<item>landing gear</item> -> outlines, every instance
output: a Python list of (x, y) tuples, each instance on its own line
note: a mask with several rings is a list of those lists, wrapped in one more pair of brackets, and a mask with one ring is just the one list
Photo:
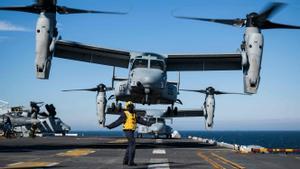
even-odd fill
[[(123, 104), (119, 103), (112, 102), (111, 104), (111, 108), (112, 112), (121, 112), (122, 110), (122, 105)], [(117, 105), (116, 106), (116, 104), (117, 104)]]
[(123, 111), (122, 110), (122, 104), (120, 103), (118, 103), (117, 110), (119, 112)]
[(112, 112), (115, 112), (116, 110), (116, 105), (113, 101), (111, 104), (111, 108)]
[(167, 109), (167, 114), (172, 115), (177, 115), (178, 111), (178, 109), (176, 106), (174, 109), (173, 104), (170, 108), (170, 105)]

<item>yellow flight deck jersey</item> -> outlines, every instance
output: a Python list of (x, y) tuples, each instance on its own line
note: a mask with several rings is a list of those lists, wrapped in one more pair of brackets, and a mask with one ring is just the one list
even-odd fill
[(135, 113), (131, 113), (128, 111), (124, 111), (124, 112), (126, 116), (126, 120), (124, 124), (123, 125), (123, 130), (135, 130), (137, 125), (136, 115)]

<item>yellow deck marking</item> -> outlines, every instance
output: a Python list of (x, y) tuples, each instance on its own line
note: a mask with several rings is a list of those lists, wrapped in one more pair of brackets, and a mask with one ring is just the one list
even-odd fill
[(16, 163), (9, 164), (3, 169), (12, 169), (27, 168), (37, 168), (48, 167), (52, 167), (59, 164), (60, 163), (54, 162), (20, 162)]
[(213, 156), (226, 163), (229, 164), (235, 168), (240, 169), (245, 169), (245, 167), (238, 164), (229, 160), (214, 153), (211, 153)]
[(207, 156), (205, 155), (200, 151), (199, 152), (198, 150), (197, 155), (206, 161), (214, 167), (212, 168), (219, 169), (226, 169), (226, 168), (222, 166), (218, 163), (214, 161)]
[(127, 143), (129, 141), (126, 139), (118, 139), (114, 140), (109, 142), (110, 143)]
[(70, 150), (66, 152), (62, 153), (59, 153), (56, 155), (61, 156), (74, 157), (85, 156), (95, 152), (94, 150), (90, 149), (73, 149), (75, 150)]

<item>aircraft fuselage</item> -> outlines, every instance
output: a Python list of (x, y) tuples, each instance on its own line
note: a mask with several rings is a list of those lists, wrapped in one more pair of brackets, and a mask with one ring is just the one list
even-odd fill
[(147, 53), (140, 56), (136, 56), (130, 60), (128, 80), (121, 81), (115, 84), (115, 94), (116, 100), (121, 101), (132, 101), (136, 103), (147, 104), (173, 104), (177, 99), (177, 84), (171, 83), (167, 81), (167, 77), (165, 59), (164, 57), (159, 55), (150, 53)]

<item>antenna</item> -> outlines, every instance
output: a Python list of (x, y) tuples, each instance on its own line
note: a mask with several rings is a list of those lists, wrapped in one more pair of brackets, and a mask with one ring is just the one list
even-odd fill
[(180, 72), (178, 72), (178, 77), (177, 88), (177, 92), (179, 95), (180, 82)]
[(112, 81), (112, 86), (111, 84), (112, 88), (114, 88), (114, 84), (115, 76), (115, 66), (113, 66), (113, 70)]

